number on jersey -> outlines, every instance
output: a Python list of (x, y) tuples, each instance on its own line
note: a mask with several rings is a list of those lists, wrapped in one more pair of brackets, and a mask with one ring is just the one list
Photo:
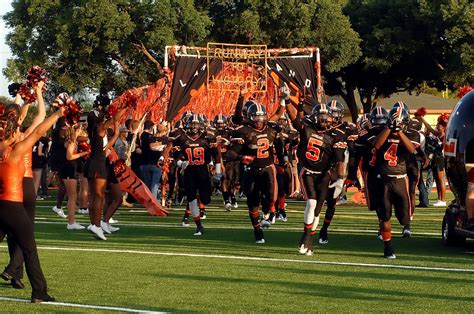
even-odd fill
[(307, 149), (307, 151), (305, 155), (308, 160), (314, 161), (318, 161), (320, 156), (320, 149), (319, 147), (323, 145), (323, 142), (320, 140), (314, 138), (310, 138), (308, 142)]
[(391, 166), (396, 166), (397, 164), (398, 158), (397, 154), (398, 144), (394, 144), (394, 142), (387, 150), (384, 155), (384, 159), (388, 161), (388, 165)]
[(188, 147), (186, 150), (187, 158), (188, 156), (189, 165), (203, 165), (205, 162), (205, 157), (204, 148), (202, 147), (196, 147), (192, 148)]

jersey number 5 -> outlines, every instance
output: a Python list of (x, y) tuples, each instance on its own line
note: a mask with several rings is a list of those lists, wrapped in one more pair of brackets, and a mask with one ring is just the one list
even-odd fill
[(194, 148), (187, 148), (186, 150), (187, 158), (188, 156), (189, 165), (203, 165), (205, 161), (204, 154), (204, 148), (202, 147), (196, 147)]
[(391, 145), (387, 150), (384, 155), (384, 159), (388, 161), (388, 165), (391, 166), (396, 166), (397, 164), (398, 157), (397, 156), (397, 152), (398, 144), (391, 144)]
[(265, 158), (269, 157), (269, 151), (268, 153), (269, 146), (269, 142), (267, 138), (262, 138), (258, 140), (257, 141), (257, 147), (258, 145), (257, 154), (257, 158)]
[(310, 138), (308, 142), (307, 149), (307, 151), (305, 155), (308, 160), (314, 161), (318, 161), (319, 160), (320, 152), (320, 148), (317, 146), (322, 146), (323, 144), (324, 143), (320, 140), (314, 138)]

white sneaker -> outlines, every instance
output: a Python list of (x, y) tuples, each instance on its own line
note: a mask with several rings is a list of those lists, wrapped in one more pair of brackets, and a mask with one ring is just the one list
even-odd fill
[(433, 206), (438, 207), (446, 207), (446, 202), (441, 200), (437, 200), (433, 205)]
[(313, 256), (314, 255), (312, 250), (306, 250), (308, 251), (304, 254), (307, 256)]
[(90, 230), (97, 239), (103, 240), (107, 240), (103, 232), (103, 229), (94, 225), (92, 225)]
[(111, 223), (106, 223), (110, 232), (113, 232), (111, 233), (119, 231), (120, 229), (119, 227), (115, 227), (110, 224)]
[(67, 217), (61, 208), (59, 208), (55, 206), (52, 209), (56, 214), (62, 218), (67, 218)]
[(84, 230), (85, 228), (85, 227), (75, 222), (71, 224), (68, 223), (67, 226), (67, 230)]
[(108, 224), (115, 224), (119, 222), (119, 221), (112, 218), (110, 218), (108, 222)]
[(254, 242), (257, 244), (264, 244), (265, 243), (265, 239), (261, 238), (263, 239), (257, 240)]
[(101, 227), (103, 231), (107, 234), (111, 234), (112, 233), (110, 229), (109, 230), (109, 225), (106, 223), (102, 221), (101, 222)]
[(93, 225), (91, 224), (89, 224), (86, 229), (89, 231), (91, 231), (91, 229)]
[(234, 209), (238, 209), (238, 204), (239, 203), (235, 202), (233, 203), (232, 204), (232, 205)]

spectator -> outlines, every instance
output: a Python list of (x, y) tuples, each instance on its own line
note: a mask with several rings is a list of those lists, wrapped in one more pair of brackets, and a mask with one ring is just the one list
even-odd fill
[[(447, 123), (447, 119), (443, 114), (439, 118), (435, 129), (429, 125), (425, 119), (420, 116), (416, 116), (417, 119), (424, 124), (427, 132), (426, 145), (427, 154), (431, 157), (430, 166), (436, 185), (438, 197), (437, 201), (432, 205), (438, 207), (446, 207), (445, 194), (445, 181), (444, 160), (443, 145)], [(428, 191), (432, 188), (427, 183)]]

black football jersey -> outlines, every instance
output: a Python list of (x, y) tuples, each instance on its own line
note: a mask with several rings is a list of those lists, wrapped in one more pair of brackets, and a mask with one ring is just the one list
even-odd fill
[(300, 141), (297, 153), (299, 161), (303, 167), (311, 171), (320, 172), (325, 172), (329, 170), (333, 162), (340, 162), (344, 160), (344, 152), (347, 146), (342, 133), (334, 129), (330, 129), (325, 131), (319, 131), (315, 128), (307, 120), (302, 120), (302, 125), (300, 131)]
[(173, 141), (173, 145), (180, 154), (180, 159), (185, 160), (189, 162), (189, 166), (200, 166), (210, 164), (212, 157), (216, 155), (216, 149), (217, 145), (215, 135), (207, 132), (203, 132), (195, 139), (189, 136), (184, 132), (179, 132)]
[[(404, 175), (407, 173), (407, 161), (410, 157), (411, 154), (405, 147), (398, 136), (390, 134), (384, 144), (377, 150), (376, 157), (376, 163), (379, 174), (391, 176)], [(407, 131), (405, 134), (408, 138), (415, 146), (415, 148), (419, 146), (420, 137), (418, 132), (413, 132)]]
[(383, 129), (379, 127), (373, 127), (368, 130), (361, 130), (355, 143), (356, 154), (360, 156), (362, 160), (362, 170), (367, 171), (370, 169), (374, 169), (376, 165), (377, 150), (374, 148), (375, 139), (377, 136)]
[(231, 137), (231, 150), (238, 154), (243, 155), (254, 156), (255, 158), (249, 166), (253, 168), (263, 168), (274, 164), (274, 143), (280, 126), (269, 122), (264, 129), (260, 130), (255, 129), (247, 125), (242, 126), (235, 129)]

